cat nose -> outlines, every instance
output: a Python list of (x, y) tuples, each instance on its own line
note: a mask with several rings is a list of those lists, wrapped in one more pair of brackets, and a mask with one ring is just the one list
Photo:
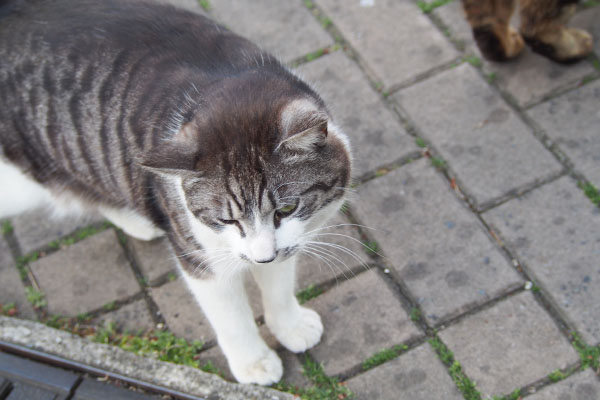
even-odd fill
[(254, 261), (257, 263), (267, 263), (271, 262), (275, 259), (277, 254), (275, 252), (270, 259), (259, 260), (255, 259)]

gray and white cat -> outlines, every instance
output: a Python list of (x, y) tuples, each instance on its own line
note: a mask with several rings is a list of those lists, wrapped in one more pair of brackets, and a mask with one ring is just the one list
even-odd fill
[(168, 6), (138, 1), (110, 0), (1, 0), (0, 11), (0, 217), (9, 215), (48, 201), (65, 210), (96, 210), (133, 237), (148, 240), (164, 234), (170, 240), (188, 285), (212, 325), (235, 378), (242, 383), (271, 384), (282, 377), (282, 362), (260, 337), (242, 284), (242, 272), (250, 270), (261, 290), (266, 324), (278, 340), (289, 350), (300, 353), (319, 342), (323, 329), (318, 313), (299, 305), (294, 295), (295, 262), (310, 234), (339, 209), (350, 178), (350, 152), (347, 137), (335, 126), (322, 100), (311, 88), (258, 47), (205, 18)]

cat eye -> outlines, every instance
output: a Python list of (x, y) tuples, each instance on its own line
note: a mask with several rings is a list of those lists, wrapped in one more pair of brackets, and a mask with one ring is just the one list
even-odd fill
[(223, 224), (231, 225), (235, 225), (239, 223), (238, 222), (237, 220), (219, 219), (217, 220)]
[(296, 204), (291, 204), (282, 207), (276, 210), (276, 215), (277, 213), (280, 217), (284, 217), (290, 215), (296, 210), (298, 205)]

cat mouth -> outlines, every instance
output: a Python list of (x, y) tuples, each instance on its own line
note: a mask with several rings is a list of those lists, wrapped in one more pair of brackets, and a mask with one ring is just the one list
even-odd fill
[(255, 265), (269, 264), (281, 262), (286, 260), (295, 254), (299, 249), (299, 245), (293, 245), (295, 246), (286, 247), (282, 249), (277, 250), (275, 258), (266, 262), (258, 262), (251, 259), (243, 253), (238, 254), (240, 258), (250, 264)]

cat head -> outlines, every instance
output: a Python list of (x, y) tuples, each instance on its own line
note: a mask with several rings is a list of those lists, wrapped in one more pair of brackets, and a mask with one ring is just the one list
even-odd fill
[(185, 206), (185, 212), (193, 238), (205, 249), (200, 252), (199, 263), (210, 264), (212, 268), (243, 268), (258, 264), (283, 261), (301, 250), (311, 231), (321, 225), (340, 208), (350, 180), (350, 151), (347, 138), (335, 125), (320, 99), (313, 93), (303, 90), (300, 95), (282, 90), (251, 88), (252, 97), (243, 98), (248, 89), (238, 87), (235, 96), (215, 96), (212, 103), (199, 111), (145, 161), (145, 167), (171, 181)]

